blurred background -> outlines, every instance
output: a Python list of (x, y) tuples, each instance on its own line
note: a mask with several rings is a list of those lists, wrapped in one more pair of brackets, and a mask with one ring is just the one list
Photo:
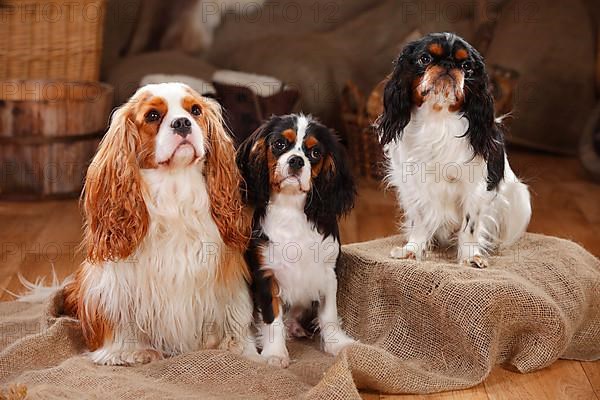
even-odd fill
[[(77, 199), (89, 164), (106, 129), (112, 108), (124, 102), (142, 83), (182, 81), (223, 104), (226, 119), (237, 144), (272, 114), (302, 111), (312, 114), (337, 131), (348, 151), (359, 186), (357, 205), (340, 226), (343, 244), (395, 235), (401, 214), (394, 193), (386, 190), (381, 178), (382, 153), (371, 125), (382, 111), (381, 94), (385, 80), (400, 49), (406, 42), (435, 31), (454, 31), (475, 46), (486, 58), (498, 115), (508, 114), (508, 157), (514, 170), (530, 187), (534, 212), (528, 231), (572, 239), (600, 257), (600, 0), (108, 0), (0, 0), (0, 289), (22, 292), (19, 274), (32, 281), (54, 269), (60, 280), (74, 271), (83, 259), (79, 251), (82, 221)], [(495, 399), (504, 398), (567, 399), (600, 397), (600, 364), (560, 361), (549, 368), (526, 376), (496, 368), (487, 381), (472, 389), (435, 398)], [(0, 301), (14, 298), (6, 291), (1, 291)], [(379, 399), (379, 395), (363, 393), (364, 398)]]
[(183, 79), (202, 93), (216, 98), (224, 105), (229, 125), (238, 143), (271, 114), (299, 111), (310, 113), (337, 130), (347, 145), (359, 176), (379, 178), (381, 155), (370, 126), (381, 110), (381, 83), (392, 69), (392, 62), (405, 42), (434, 31), (454, 31), (468, 40), (485, 55), (492, 80), (499, 114), (511, 113), (509, 143), (550, 153), (580, 157), (591, 176), (600, 174), (597, 102), (600, 85), (599, 36), (600, 2), (593, 0), (452, 0), (397, 1), (393, 0), (155, 0), (0, 0), (0, 138), (3, 173), (0, 180), (0, 195), (35, 198), (77, 194), (87, 165), (103, 132), (112, 107), (125, 101), (142, 83)]

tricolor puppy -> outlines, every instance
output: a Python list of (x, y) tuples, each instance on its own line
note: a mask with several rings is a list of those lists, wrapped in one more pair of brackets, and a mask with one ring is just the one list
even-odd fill
[[(312, 307), (314, 301), (318, 303), (318, 323), (325, 352), (336, 354), (344, 347), (354, 342), (341, 328), (336, 305), (337, 278), (335, 270), (340, 251), (338, 219), (352, 208), (355, 195), (355, 189), (342, 145), (330, 130), (307, 115), (289, 115), (272, 118), (251, 135), (239, 148), (237, 160), (244, 179), (243, 196), (247, 204), (253, 208), (253, 236), (246, 257), (253, 275), (253, 290), (255, 306), (263, 318), (260, 327), (261, 354), (270, 364), (286, 367), (290, 364), (286, 343), (287, 333), (302, 337), (305, 333), (298, 320)], [(289, 316), (284, 324), (284, 312)]]
[(65, 289), (65, 312), (79, 318), (92, 360), (99, 364), (126, 365), (147, 362), (164, 357), (205, 348), (220, 348), (258, 356), (250, 331), (253, 308), (248, 285), (250, 275), (242, 255), (250, 237), (250, 224), (245, 222), (239, 189), (240, 175), (235, 163), (235, 151), (232, 141), (224, 129), (219, 104), (201, 96), (182, 83), (146, 85), (114, 113), (108, 130), (88, 171), (82, 201), (85, 218), (84, 246), (87, 250), (87, 258)]
[(379, 133), (388, 161), (388, 181), (397, 191), (399, 201), (405, 215), (404, 226), (408, 240), (406, 246), (392, 249), (391, 257), (423, 259), (429, 246), (434, 242), (445, 244), (458, 239), (459, 259), (466, 264), (481, 268), (487, 266), (486, 254), (498, 246), (514, 243), (526, 230), (531, 215), (530, 198), (527, 187), (513, 173), (506, 157), (502, 129), (494, 115), (494, 104), (483, 59), (479, 53), (463, 39), (451, 33), (435, 33), (408, 44), (401, 52), (384, 93), (384, 112), (379, 121)]

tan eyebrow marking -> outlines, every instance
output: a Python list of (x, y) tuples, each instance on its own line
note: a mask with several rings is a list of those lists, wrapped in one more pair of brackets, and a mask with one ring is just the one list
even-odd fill
[(309, 149), (310, 149), (317, 145), (320, 142), (313, 136), (309, 136), (309, 137), (305, 139), (304, 144), (308, 150)]
[(441, 56), (443, 53), (443, 49), (441, 45), (437, 43), (433, 43), (428, 46), (428, 49), (430, 53), (435, 55), (437, 56)]
[(144, 99), (144, 103), (148, 106), (153, 107), (158, 107), (163, 106), (167, 103), (165, 101), (162, 97), (156, 96), (154, 96), (149, 99)]
[(152, 109), (157, 109), (163, 116), (168, 111), (168, 107), (167, 103), (163, 98), (158, 96), (144, 95), (135, 106), (136, 121), (141, 124), (146, 113)]
[(290, 129), (286, 129), (286, 130), (282, 132), (282, 136), (286, 138), (289, 142), (294, 143), (296, 140), (297, 133), (294, 130)]
[(466, 49), (462, 48), (460, 49), (458, 49), (455, 53), (455, 59), (458, 60), (464, 60), (468, 58), (468, 53)]
[(185, 110), (190, 111), (193, 105), (196, 104), (202, 108), (199, 102), (196, 98), (191, 95), (187, 95), (182, 101), (182, 106)]

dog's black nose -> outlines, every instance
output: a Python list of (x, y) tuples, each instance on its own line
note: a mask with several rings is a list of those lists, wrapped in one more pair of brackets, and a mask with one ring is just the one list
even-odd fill
[(189, 119), (185, 117), (181, 117), (176, 119), (172, 121), (171, 126), (176, 134), (181, 135), (179, 136), (185, 137), (191, 133), (191, 128), (192, 124), (190, 120)]
[(292, 156), (288, 161), (289, 166), (291, 170), (296, 171), (300, 169), (305, 165), (304, 160), (302, 157), (298, 156)]

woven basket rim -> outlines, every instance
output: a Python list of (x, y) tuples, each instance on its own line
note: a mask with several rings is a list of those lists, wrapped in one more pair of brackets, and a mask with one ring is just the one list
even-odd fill
[[(104, 26), (107, 12), (106, 5), (108, 0), (84, 0), (74, 3), (67, 0), (0, 0), (0, 14), (3, 18), (0, 24), (0, 33), (6, 40), (0, 40), (0, 50), (3, 56), (0, 65), (0, 79), (36, 79), (99, 80), (100, 72)], [(64, 34), (70, 32), (69, 36)]]

